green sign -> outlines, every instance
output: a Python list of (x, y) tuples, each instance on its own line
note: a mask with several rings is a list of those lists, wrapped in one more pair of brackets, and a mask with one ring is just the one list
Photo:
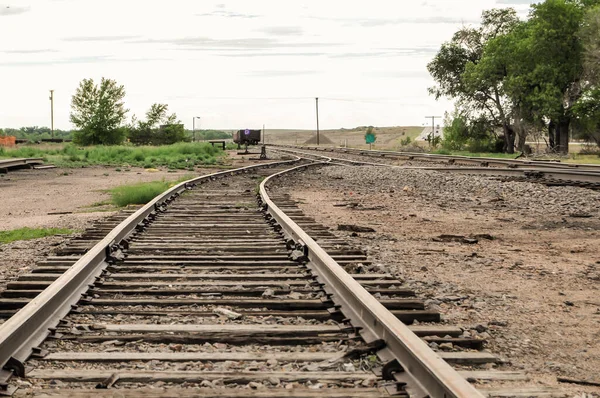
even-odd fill
[(376, 139), (375, 134), (369, 133), (371, 134), (366, 134), (365, 137), (366, 143), (369, 144), (375, 143)]

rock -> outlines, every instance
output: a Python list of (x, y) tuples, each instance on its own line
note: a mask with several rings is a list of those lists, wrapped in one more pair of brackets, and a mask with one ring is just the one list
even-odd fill
[(274, 385), (278, 385), (282, 383), (281, 382), (279, 378), (275, 377), (270, 377), (266, 380), (268, 380), (270, 384)]
[(262, 297), (274, 297), (275, 295), (273, 290), (269, 288), (262, 293)]
[(440, 349), (449, 351), (454, 349), (454, 348), (453, 344), (448, 342), (449, 343), (441, 343), (439, 346)]
[(354, 364), (350, 363), (346, 363), (342, 365), (343, 370), (346, 372), (355, 372), (356, 370)]
[(273, 359), (268, 359), (270, 360), (266, 360), (268, 361), (266, 362), (268, 366), (272, 367), (277, 366), (279, 362), (277, 361), (279, 360)]
[(247, 385), (252, 389), (261, 389), (266, 387), (261, 383), (257, 382), (251, 382)]
[(368, 227), (363, 227), (355, 225), (343, 224), (339, 224), (337, 228), (340, 231), (347, 231), (352, 232), (367, 233), (376, 232), (376, 230), (372, 228)]
[(215, 313), (221, 315), (223, 315), (230, 319), (234, 320), (242, 318), (243, 316), (242, 314), (220, 307), (218, 307), (212, 311)]
[(325, 386), (321, 383), (315, 383), (317, 384), (313, 384), (309, 386), (309, 389), (321, 389)]
[(214, 387), (212, 382), (208, 380), (203, 380), (200, 384), (201, 387), (207, 387), (211, 388)]
[(291, 292), (293, 293), (288, 294), (288, 297), (295, 300), (298, 300), (303, 298), (303, 295), (301, 293), (295, 292)]
[(575, 304), (573, 302), (569, 301), (565, 301), (564, 304), (567, 306), (574, 306)]
[(487, 331), (487, 327), (483, 325), (477, 325), (475, 328), (475, 329), (478, 333), (482, 333), (486, 331)]
[(501, 327), (505, 327), (508, 326), (508, 322), (503, 320), (493, 320), (487, 323), (490, 325), (499, 326)]
[(300, 261), (298, 262), (306, 261), (307, 259), (304, 253), (305, 252), (303, 252), (299, 250), (295, 250), (290, 254), (290, 258), (294, 261)]

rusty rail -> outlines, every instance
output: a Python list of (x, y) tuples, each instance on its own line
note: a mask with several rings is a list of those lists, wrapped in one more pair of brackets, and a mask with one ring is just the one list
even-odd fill
[(294, 163), (301, 159), (297, 157), (296, 159), (249, 166), (198, 177), (178, 184), (155, 198), (120, 224), (84, 255), (53, 283), (24, 307), (0, 326), (0, 383), (0, 395), (10, 393), (7, 383), (13, 373), (25, 377), (25, 369), (23, 364), (30, 356), (38, 351), (38, 347), (63, 317), (67, 315), (94, 281), (103, 273), (110, 259), (127, 243), (127, 239), (138, 226), (143, 226), (144, 220), (163, 210), (164, 206), (190, 187), (203, 182), (236, 174), (246, 173), (256, 169)]
[(303, 169), (309, 166), (300, 166), (289, 170), (278, 173), (265, 179), (260, 186), (260, 194), (262, 202), (270, 216), (281, 226), (286, 238), (291, 239), (302, 248), (310, 261), (309, 266), (316, 274), (320, 282), (324, 283), (326, 292), (332, 295), (334, 302), (341, 306), (341, 310), (351, 321), (352, 325), (361, 329), (361, 334), (367, 343), (380, 339), (385, 341), (387, 347), (378, 353), (381, 358), (388, 361), (388, 369), (383, 372), (398, 381), (407, 383), (407, 390), (416, 397), (447, 398), (453, 397), (468, 398), (484, 397), (481, 393), (471, 385), (433, 351), (416, 335), (381, 304), (354, 279), (306, 233), (269, 198), (266, 187), (268, 182), (293, 170)]

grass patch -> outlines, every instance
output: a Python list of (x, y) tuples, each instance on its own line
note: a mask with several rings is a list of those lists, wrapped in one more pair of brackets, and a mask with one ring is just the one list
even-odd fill
[(185, 176), (175, 181), (169, 181), (163, 180), (144, 183), (140, 183), (129, 185), (125, 185), (119, 186), (110, 190), (112, 197), (112, 202), (115, 206), (122, 207), (132, 204), (146, 204), (160, 194), (181, 182), (194, 178), (194, 176)]
[(108, 165), (122, 167), (126, 169), (133, 166), (148, 168), (160, 167), (161, 166), (181, 170), (202, 166), (217, 164), (225, 153), (218, 147), (214, 147), (207, 143), (178, 143), (173, 145), (161, 146), (133, 146), (129, 145), (113, 146), (78, 147), (72, 144), (68, 144), (61, 147), (40, 148), (33, 146), (25, 146), (12, 149), (6, 149), (0, 152), (0, 158), (42, 157), (44, 161), (53, 163), (59, 167), (76, 168), (92, 165)]
[(42, 228), (34, 229), (26, 227), (8, 231), (0, 231), (0, 243), (4, 243), (4, 244), (16, 241), (28, 240), (41, 238), (49, 236), (68, 234), (75, 232), (69, 229), (49, 228)]

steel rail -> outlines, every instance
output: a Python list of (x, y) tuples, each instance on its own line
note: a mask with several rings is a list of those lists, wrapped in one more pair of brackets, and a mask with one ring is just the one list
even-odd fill
[(207, 181), (232, 175), (250, 172), (257, 169), (296, 163), (301, 159), (296, 156), (296, 159), (249, 166), (237, 169), (220, 172), (194, 178), (179, 184), (161, 194), (130, 216), (115, 228), (41, 293), (0, 326), (0, 364), (3, 368), (0, 372), (0, 392), (7, 393), (7, 382), (14, 372), (20, 376), (25, 376), (24, 362), (33, 354), (39, 351), (38, 347), (63, 317), (67, 315), (94, 281), (103, 273), (114, 253), (138, 227), (142, 227), (147, 218), (163, 210), (166, 205), (188, 188)]
[(553, 169), (560, 169), (583, 170), (591, 172), (600, 172), (600, 166), (596, 165), (563, 163), (557, 162), (511, 159), (484, 157), (474, 157), (455, 155), (448, 155), (392, 151), (331, 147), (294, 146), (290, 145), (280, 145), (268, 144), (281, 147), (300, 148), (321, 151), (339, 152), (377, 157), (378, 156), (400, 158), (410, 160), (421, 160), (428, 161), (447, 162), (457, 164), (473, 164), (477, 166), (528, 168), (535, 167)]
[[(380, 167), (398, 168), (412, 170), (426, 170), (451, 173), (476, 175), (518, 177), (526, 178), (534, 182), (539, 179), (558, 180), (567, 182), (600, 184), (600, 170), (567, 169), (553, 168), (537, 168), (535, 164), (528, 168), (506, 168), (484, 167), (439, 167), (399, 166), (380, 163), (358, 161), (329, 157), (326, 158), (330, 159), (330, 164), (342, 163), (349, 163), (358, 166), (362, 165)], [(278, 149), (279, 151), (290, 154), (312, 155), (302, 151), (296, 150)], [(324, 157), (320, 155), (313, 155), (318, 156)]]
[(305, 232), (270, 199), (265, 185), (273, 179), (292, 171), (308, 167), (300, 166), (289, 170), (275, 174), (265, 179), (260, 185), (260, 195), (263, 205), (268, 213), (281, 227), (286, 237), (301, 245), (309, 261), (309, 266), (316, 274), (327, 293), (331, 294), (335, 303), (340, 306), (344, 315), (350, 319), (353, 326), (358, 327), (363, 338), (368, 342), (380, 339), (385, 341), (386, 347), (377, 354), (393, 366), (396, 360), (399, 366), (395, 367), (396, 372), (393, 376), (397, 381), (408, 382), (407, 389), (417, 397), (446, 398), (454, 397), (467, 398), (475, 398), (484, 396), (443, 360), (423, 341), (381, 304), (353, 278)]
[(0, 169), (7, 169), (17, 167), (21, 167), (31, 165), (39, 164), (43, 164), (43, 158), (15, 158), (13, 159), (0, 159)]

